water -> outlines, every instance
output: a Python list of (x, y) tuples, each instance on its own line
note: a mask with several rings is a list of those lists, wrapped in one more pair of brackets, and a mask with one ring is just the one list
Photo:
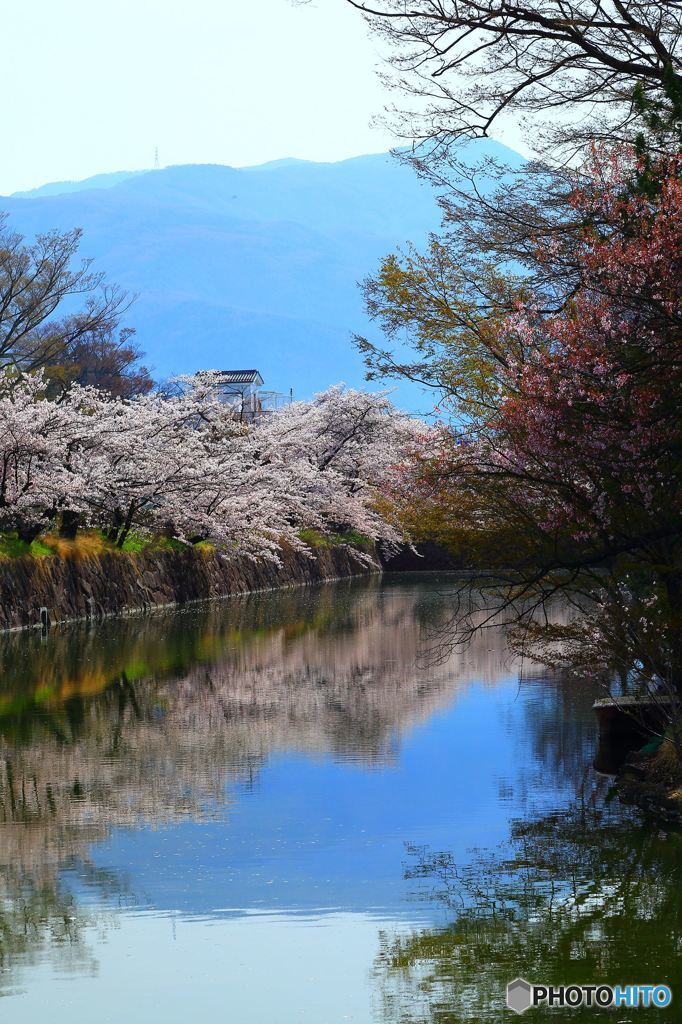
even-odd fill
[[(13, 1024), (227, 1020), (247, 1024), (500, 1021), (504, 1016), (504, 985), (518, 974), (537, 982), (665, 982), (681, 988), (680, 838), (618, 803), (610, 781), (592, 770), (596, 740), (590, 687), (547, 677), (538, 667), (514, 663), (499, 632), (487, 631), (466, 650), (434, 658), (434, 629), (448, 620), (454, 583), (445, 575), (348, 582), (236, 599), (189, 611), (57, 629), (46, 638), (15, 634), (0, 641), (0, 894), (0, 1013)], [(558, 1010), (553, 1019), (583, 1019), (581, 1012)], [(638, 1020), (638, 1012), (621, 1010), (609, 1020)], [(676, 1020), (675, 1006), (656, 1018)]]

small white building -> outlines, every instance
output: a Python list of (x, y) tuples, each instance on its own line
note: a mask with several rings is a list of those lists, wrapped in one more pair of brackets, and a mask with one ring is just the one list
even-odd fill
[(293, 391), (288, 397), (276, 392), (263, 390), (264, 381), (258, 369), (245, 369), (243, 370), (217, 370), (209, 371), (213, 383), (220, 400), (233, 406), (240, 419), (251, 422), (293, 400)]
[(256, 419), (263, 411), (262, 404), (259, 394), (259, 389), (263, 387), (264, 381), (259, 371), (255, 369), (227, 370), (214, 371), (214, 377), (220, 399), (232, 405), (238, 410), (241, 419), (250, 420)]

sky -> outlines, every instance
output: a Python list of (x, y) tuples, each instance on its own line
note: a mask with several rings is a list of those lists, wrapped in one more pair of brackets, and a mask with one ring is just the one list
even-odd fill
[(161, 166), (182, 163), (220, 163), (243, 166), (286, 157), (329, 161), (389, 149), (396, 141), (385, 128), (370, 126), (389, 99), (375, 72), (382, 55), (361, 16), (343, 0), (315, 0), (303, 5), (287, 0), (118, 0), (113, 5), (84, 0), (36, 0), (5, 5), (3, 12), (3, 58), (0, 76), (4, 97), (13, 97), (3, 110), (5, 147), (0, 168), (0, 195), (58, 180), (77, 180), (100, 172), (151, 168), (157, 146)]

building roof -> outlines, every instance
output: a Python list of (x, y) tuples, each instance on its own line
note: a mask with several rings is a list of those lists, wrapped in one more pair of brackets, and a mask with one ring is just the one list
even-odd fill
[(230, 384), (253, 384), (262, 385), (264, 382), (258, 370), (251, 369), (245, 370), (226, 370), (216, 371), (219, 376), (221, 383)]

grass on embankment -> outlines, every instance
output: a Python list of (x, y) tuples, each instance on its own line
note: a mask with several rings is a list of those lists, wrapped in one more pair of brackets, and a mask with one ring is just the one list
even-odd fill
[[(194, 545), (187, 544), (179, 540), (161, 535), (146, 535), (130, 533), (120, 548), (97, 530), (80, 530), (74, 540), (63, 539), (56, 533), (48, 533), (39, 537), (30, 544), (19, 539), (15, 531), (0, 531), (0, 562), (25, 556), (40, 558), (52, 557), (84, 559), (108, 553), (138, 553), (148, 550), (174, 550), (179, 551), (212, 549), (212, 545), (204, 542)], [(312, 549), (349, 544), (364, 550), (371, 550), (375, 544), (371, 538), (353, 530), (327, 535), (313, 529), (300, 531), (300, 539)]]
[(143, 536), (131, 533), (120, 548), (106, 538), (102, 532), (94, 530), (80, 531), (74, 540), (68, 540), (51, 533), (40, 536), (30, 544), (19, 539), (15, 531), (0, 531), (0, 562), (24, 556), (31, 556), (39, 558), (52, 557), (85, 559), (109, 552), (138, 553), (149, 549), (160, 550), (192, 550), (206, 548), (207, 544), (189, 545), (175, 539), (162, 536)]
[(357, 531), (351, 530), (342, 533), (326, 534), (314, 529), (304, 529), (299, 532), (300, 539), (311, 548), (330, 547), (347, 544), (370, 551), (374, 546), (374, 542), (371, 537), (364, 535)]

